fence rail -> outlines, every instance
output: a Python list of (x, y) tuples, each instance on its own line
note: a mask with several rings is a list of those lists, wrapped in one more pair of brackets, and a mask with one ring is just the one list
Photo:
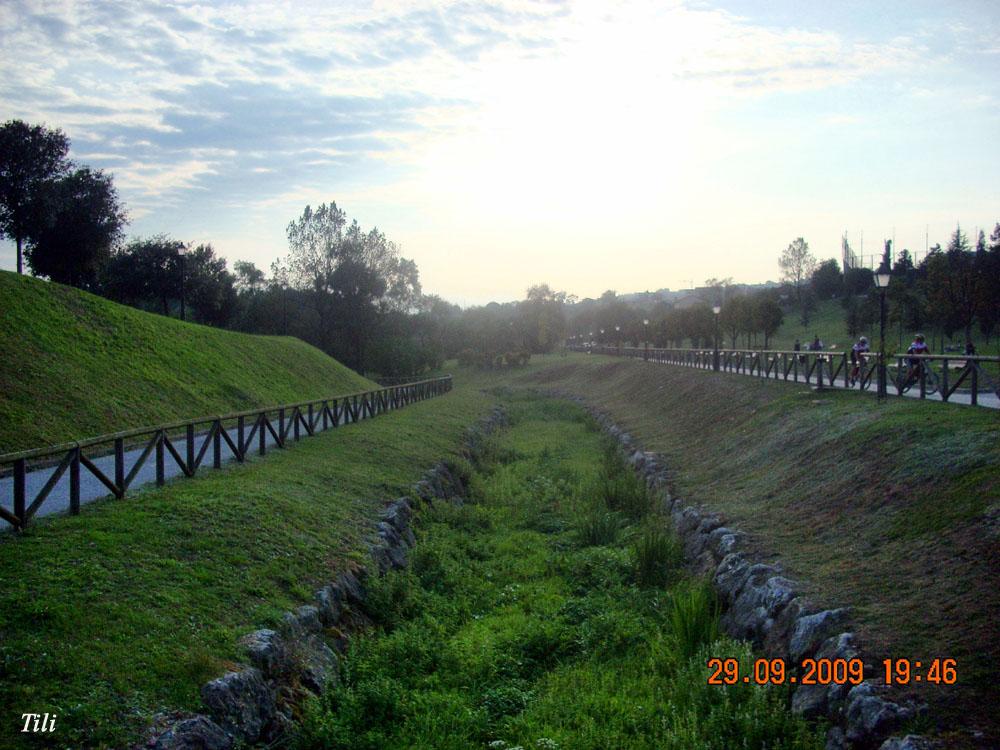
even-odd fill
[[(210, 454), (213, 468), (221, 468), (224, 444), (236, 461), (242, 463), (254, 451), (265, 456), (269, 435), (274, 446), (284, 448), (289, 440), (298, 441), (302, 436), (368, 418), (450, 391), (452, 386), (451, 375), (329, 398), (200, 418), (151, 427), (139, 428), (58, 445), (0, 455), (0, 472), (12, 475), (12, 503), (10, 511), (0, 504), (0, 518), (17, 529), (24, 529), (49, 497), (54, 487), (69, 471), (69, 508), (71, 513), (79, 513), (81, 468), (87, 470), (117, 498), (123, 498), (137, 475), (152, 455), (154, 459), (157, 485), (164, 485), (167, 461), (175, 462), (184, 476), (192, 478)], [(41, 488), (29, 496), (26, 479), (32, 463), (37, 467), (55, 465), (55, 469)], [(95, 457), (114, 454), (114, 476), (110, 477), (94, 463)], [(133, 465), (126, 466), (126, 441), (142, 450)]]
[[(569, 349), (711, 370), (759, 376), (765, 378), (855, 389), (862, 391), (878, 389), (879, 353), (861, 354), (856, 367), (850, 360), (850, 352), (825, 352), (739, 349), (680, 349), (573, 345)], [(1000, 399), (1000, 357), (952, 355), (916, 355), (898, 354), (885, 359), (887, 394), (902, 396), (912, 389), (923, 399), (937, 394), (942, 401), (948, 401), (957, 393), (967, 396), (972, 405), (979, 404), (983, 396)]]

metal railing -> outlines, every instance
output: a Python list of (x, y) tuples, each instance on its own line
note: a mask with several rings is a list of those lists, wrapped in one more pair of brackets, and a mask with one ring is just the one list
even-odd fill
[[(79, 513), (81, 469), (87, 469), (115, 498), (122, 498), (152, 454), (154, 458), (157, 485), (164, 485), (167, 459), (176, 463), (184, 477), (193, 477), (210, 453), (214, 468), (221, 468), (225, 446), (237, 462), (244, 462), (256, 446), (258, 455), (265, 456), (269, 435), (273, 445), (283, 449), (289, 440), (298, 441), (302, 436), (368, 418), (450, 391), (452, 386), (451, 375), (373, 390), (299, 403), (176, 422), (159, 426), (134, 429), (64, 444), (0, 455), (0, 472), (12, 475), (12, 511), (0, 505), (0, 518), (18, 529), (24, 529), (46, 500), (65, 473), (69, 471), (69, 511), (74, 514)], [(33, 464), (35, 468), (55, 465), (55, 469), (41, 488), (28, 497), (26, 477)], [(113, 479), (99, 468), (94, 459), (114, 455)], [(127, 466), (126, 445), (142, 449), (133, 465)], [(184, 454), (177, 448), (182, 442)]]
[[(864, 391), (878, 388), (879, 354), (874, 352), (860, 355), (858, 364), (851, 363), (850, 351), (830, 352), (738, 349), (691, 349), (596, 346), (590, 347), (575, 345), (568, 349), (678, 365), (825, 386), (851, 388)], [(912, 389), (922, 399), (937, 396), (946, 403), (957, 393), (967, 396), (971, 405), (978, 405), (983, 395), (1000, 399), (1000, 357), (953, 355), (918, 355), (896, 354), (885, 358), (885, 377), (888, 394), (890, 385), (897, 395), (902, 396)]]

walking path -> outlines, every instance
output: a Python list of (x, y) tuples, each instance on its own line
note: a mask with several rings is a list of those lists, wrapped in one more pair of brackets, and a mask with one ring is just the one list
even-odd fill
[[(70, 507), (69, 472), (65, 472), (32, 518), (38, 518), (68, 511)], [(106, 486), (89, 471), (80, 471), (80, 505), (111, 496)], [(29, 498), (36, 496), (56, 470), (54, 466), (29, 471), (26, 475), (26, 489)], [(149, 457), (129, 485), (130, 490), (156, 481), (156, 462)], [(13, 477), (0, 478), (0, 505), (13, 513)], [(107, 476), (114, 476), (115, 460), (113, 454), (100, 457), (91, 457), (92, 462)], [(168, 456), (164, 463), (165, 478), (169, 479), (184, 474), (178, 464)], [(125, 452), (126, 472), (130, 469), (142, 454), (144, 445)], [(224, 464), (236, 459), (224, 438), (221, 442), (221, 459)], [(171, 439), (182, 456), (186, 455), (187, 439), (183, 436)], [(270, 447), (275, 446), (275, 440), (269, 431), (265, 430), (265, 446)], [(226, 430), (232, 441), (237, 443), (237, 431), (235, 427)], [(350, 414), (345, 412), (338, 421), (340, 425), (351, 422)], [(207, 433), (202, 433), (194, 436), (195, 447), (200, 445)], [(250, 461), (258, 456), (255, 452), (247, 450), (246, 460)], [(319, 432), (323, 429), (321, 424), (317, 424), (314, 431)], [(292, 440), (292, 435), (288, 434), (286, 443)], [(328, 430), (336, 426), (331, 422)], [(9, 531), (11, 526), (4, 524)], [(255, 438), (254, 447), (258, 444)], [(365, 418), (362, 414), (359, 419)]]

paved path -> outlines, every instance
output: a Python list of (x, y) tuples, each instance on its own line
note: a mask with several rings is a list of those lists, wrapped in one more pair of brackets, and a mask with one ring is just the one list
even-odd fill
[[(978, 406), (995, 409), (1000, 409), (1000, 400), (995, 393), (984, 392), (981, 387), (978, 397)], [(950, 396), (947, 403), (952, 404), (971, 405), (971, 395), (958, 391)], [(916, 385), (901, 395), (908, 398), (919, 398), (919, 386)], [(787, 382), (798, 382), (806, 384), (805, 375), (800, 373), (797, 378), (791, 372)], [(891, 382), (887, 385), (888, 399), (900, 398)], [(846, 389), (842, 379), (838, 377), (833, 387), (825, 382), (823, 387), (828, 388)], [(867, 390), (862, 391), (856, 386), (850, 390), (874, 396), (875, 392), (874, 382)], [(668, 362), (657, 363), (660, 364), (690, 367), (697, 369), (710, 370), (699, 366)], [(735, 374), (761, 378), (760, 375), (745, 372), (721, 371), (725, 374)], [(938, 402), (942, 400), (939, 393), (927, 395), (925, 400)], [(770, 377), (770, 380), (784, 381), (783, 376), (778, 378)], [(810, 381), (809, 385), (815, 385), (816, 380), (815, 375)], [(641, 359), (641, 357), (634, 357), (631, 359)]]
[[(69, 508), (69, 472), (66, 470), (32, 519), (67, 512)], [(84, 467), (80, 468), (80, 505), (111, 496), (106, 486)], [(29, 504), (55, 472), (56, 466), (29, 471), (26, 475), (26, 492)], [(152, 452), (129, 486), (130, 492), (139, 487), (156, 481), (155, 456)], [(8, 476), (0, 479), (0, 505), (13, 513), (13, 478)], [(109, 455), (90, 459), (108, 477), (114, 477), (114, 455)], [(166, 452), (164, 462), (165, 478), (169, 479), (184, 474), (175, 460)], [(143, 446), (125, 452), (126, 475), (143, 452)], [(221, 442), (221, 457), (224, 464), (236, 459), (224, 438)], [(251, 445), (247, 450), (247, 462), (258, 458), (259, 436), (255, 435)], [(170, 439), (182, 457), (186, 455), (187, 439), (183, 436)], [(211, 470), (213, 450), (210, 445), (198, 471)], [(275, 442), (271, 432), (264, 430), (266, 447), (273, 447)], [(196, 454), (200, 448), (206, 433), (202, 433), (194, 437)], [(227, 431), (233, 442), (237, 443), (237, 429), (233, 427)], [(345, 413), (341, 415), (338, 425), (350, 422), (350, 415)], [(4, 531), (14, 528), (4, 521), (0, 521)], [(290, 429), (285, 443), (294, 443)], [(316, 432), (322, 431), (322, 422), (315, 427)], [(309, 436), (303, 428), (301, 432), (304, 438)]]

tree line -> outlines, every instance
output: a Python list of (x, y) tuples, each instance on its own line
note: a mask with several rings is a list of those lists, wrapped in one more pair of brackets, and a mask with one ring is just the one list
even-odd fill
[(165, 234), (126, 240), (127, 213), (108, 174), (68, 160), (70, 141), (63, 132), (13, 119), (0, 126), (0, 237), (15, 240), (18, 270), (68, 284), (144, 310), (244, 332), (298, 336), (358, 371), (388, 375), (414, 375), (440, 366), (445, 357), (457, 357), (486, 366), (522, 365), (532, 354), (551, 351), (564, 337), (563, 295), (543, 284), (531, 288), (522, 302), (462, 309), (436, 296), (422, 294), (417, 263), (400, 255), (399, 247), (377, 228), (365, 230), (333, 202), (306, 209), (287, 226), (288, 254), (273, 261), (268, 273), (246, 260), (237, 260), (231, 269), (209, 244), (192, 245)]
[(891, 240), (886, 240), (878, 269), (850, 268), (841, 270), (836, 260), (830, 259), (818, 264), (808, 251), (808, 245), (800, 238), (787, 249), (779, 261), (784, 279), (796, 289), (799, 309), (805, 325), (817, 300), (839, 299), (843, 307), (846, 330), (852, 337), (873, 329), (880, 324), (880, 291), (874, 283), (875, 271), (888, 273), (890, 279), (886, 293), (888, 331), (898, 330), (901, 340), (904, 333), (925, 332), (939, 350), (959, 348), (980, 338), (988, 342), (1000, 332), (1000, 226), (998, 222), (989, 237), (981, 229), (973, 246), (958, 225), (945, 248), (936, 243), (919, 263), (915, 263), (911, 251), (905, 248), (895, 253)]

